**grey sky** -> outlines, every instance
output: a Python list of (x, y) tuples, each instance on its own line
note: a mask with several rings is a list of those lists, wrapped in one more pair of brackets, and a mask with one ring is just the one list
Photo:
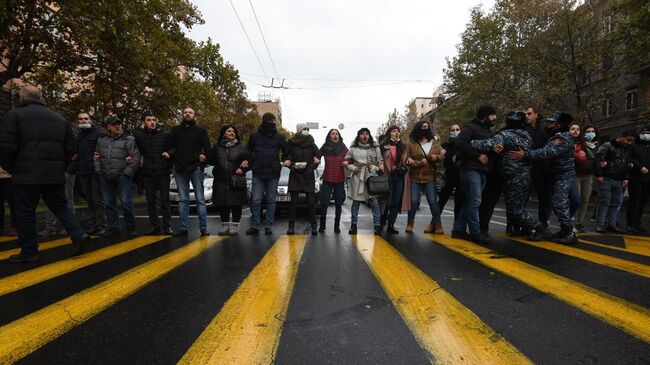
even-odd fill
[[(196, 40), (205, 40), (209, 37), (221, 45), (223, 57), (238, 69), (247, 86), (249, 99), (256, 100), (260, 91), (268, 91), (281, 100), (285, 128), (293, 131), (298, 122), (318, 122), (330, 128), (344, 122), (343, 136), (349, 144), (359, 128), (368, 127), (374, 132), (394, 108), (401, 110), (415, 96), (431, 96), (435, 87), (441, 84), (445, 57), (453, 56), (472, 7), (482, 3), (484, 9), (492, 7), (494, 0), (467, 0), (445, 1), (400, 0), (358, 1), (347, 0), (311, 1), (285, 0), (267, 1), (251, 0), (268, 44), (280, 78), (285, 78), (287, 90), (267, 89), (260, 86), (268, 84), (232, 8), (229, 0), (191, 0), (202, 12), (206, 25), (194, 27), (190, 36)], [(248, 0), (232, 0), (269, 78), (276, 76), (270, 61)], [(325, 131), (314, 133), (318, 144), (323, 142)], [(312, 79), (351, 80), (357, 81), (329, 81)]]

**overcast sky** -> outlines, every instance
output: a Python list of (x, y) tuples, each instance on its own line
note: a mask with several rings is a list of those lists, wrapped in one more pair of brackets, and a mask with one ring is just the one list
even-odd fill
[[(247, 86), (247, 92), (250, 100), (257, 100), (259, 92), (271, 92), (273, 99), (280, 99), (283, 112), (283, 125), (293, 132), (297, 122), (320, 122), (322, 132), (314, 134), (319, 145), (324, 139), (323, 126), (331, 128), (343, 123), (345, 141), (349, 144), (360, 127), (368, 127), (374, 133), (378, 126), (386, 121), (388, 114), (395, 108), (402, 111), (407, 103), (416, 96), (431, 96), (434, 90), (442, 81), (445, 58), (455, 55), (460, 35), (469, 19), (470, 9), (481, 4), (485, 10), (493, 6), (494, 0), (466, 0), (444, 1), (418, 0), (337, 0), (321, 1), (277, 0), (231, 0), (261, 61), (260, 66), (232, 7), (230, 0), (191, 0), (199, 8), (205, 21), (204, 25), (193, 28), (190, 35), (195, 40), (205, 40), (209, 37), (221, 45), (221, 52), (225, 59), (236, 67)], [(277, 73), (272, 65), (253, 14), (251, 1), (270, 50)], [(276, 76), (285, 79), (285, 90), (263, 88)]]

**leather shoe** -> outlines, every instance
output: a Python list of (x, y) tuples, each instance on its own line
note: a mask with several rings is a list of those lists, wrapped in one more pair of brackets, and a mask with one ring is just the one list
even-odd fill
[(200, 236), (202, 237), (209, 236), (210, 234), (210, 233), (206, 231), (208, 230), (201, 230)]
[(144, 231), (144, 235), (157, 235), (161, 233), (161, 231), (159, 227), (153, 227), (151, 228), (145, 232)]
[(83, 253), (87, 250), (87, 244), (90, 238), (87, 234), (76, 240), (72, 240), (72, 256), (76, 256), (79, 255)]
[(172, 235), (172, 236), (176, 234), (170, 227), (165, 227), (162, 231), (161, 233), (165, 235)]
[(273, 234), (273, 232), (271, 228), (269, 227), (265, 227), (264, 231), (265, 235), (269, 235)]
[(33, 255), (28, 255), (21, 252), (21, 253), (14, 255), (13, 255), (9, 257), (9, 261), (13, 263), (35, 263), (39, 261), (39, 254), (37, 253)]

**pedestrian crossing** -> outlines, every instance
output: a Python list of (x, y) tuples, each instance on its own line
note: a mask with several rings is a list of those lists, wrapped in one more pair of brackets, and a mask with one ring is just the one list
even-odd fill
[[(320, 277), (300, 284), (300, 296), (294, 293), (299, 276), (309, 276), (314, 266), (328, 267), (318, 256), (303, 254), (309, 250), (323, 250), (361, 257), (362, 266), (347, 263), (339, 268), (351, 277), (368, 270), (381, 288), (385, 299), (374, 298), (361, 306), (351, 298), (354, 315), (343, 316), (344, 320), (361, 326), (359, 316), (384, 302), (398, 314), (411, 336), (402, 336), (397, 328), (384, 329), (395, 333), (394, 341), (406, 348), (413, 342), (423, 353), (414, 359), (404, 358), (390, 363), (433, 363), (502, 364), (555, 363), (568, 356), (559, 344), (553, 345), (540, 340), (556, 336), (539, 334), (539, 343), (534, 342), (535, 332), (516, 317), (525, 313), (538, 313), (531, 323), (548, 322), (550, 328), (567, 327), (567, 334), (596, 338), (590, 348), (572, 347), (576, 357), (587, 356), (596, 349), (617, 344), (618, 348), (602, 355), (599, 361), (642, 362), (650, 359), (650, 291), (649, 238), (626, 235), (618, 236), (579, 235), (581, 244), (572, 247), (549, 242), (535, 242), (496, 234), (493, 245), (483, 246), (444, 235), (415, 234), (379, 237), (368, 233), (334, 235), (330, 232), (320, 236), (220, 237), (183, 238), (164, 236), (145, 236), (105, 245), (98, 243), (83, 255), (35, 265), (25, 264), (20, 272), (10, 272), (0, 279), (0, 363), (29, 362), (78, 362), (85, 351), (104, 353), (129, 362), (176, 362), (186, 364), (223, 363), (251, 364), (291, 362), (291, 346), (288, 331), (301, 331), (307, 339), (314, 335), (309, 325), (341, 339), (337, 345), (359, 353), (360, 359), (336, 358), (337, 347), (322, 349), (332, 357), (328, 360), (314, 354), (314, 363), (379, 362), (367, 352), (378, 351), (370, 338), (350, 338), (350, 333), (340, 333), (340, 322), (316, 318), (303, 321), (298, 329), (287, 318), (314, 315), (299, 304), (308, 293), (327, 289), (327, 296), (352, 297), (319, 271)], [(141, 306), (115, 310), (122, 302), (136, 300), (146, 288), (157, 287), (161, 301), (168, 297), (170, 307), (177, 303), (172, 297), (205, 288), (205, 280), (213, 281), (209, 286), (219, 291), (202, 297), (202, 302), (183, 301), (177, 312), (197, 312), (193, 315), (159, 319), (168, 322), (160, 336), (171, 338), (171, 350), (143, 343), (141, 353), (121, 352), (109, 344), (129, 340), (129, 334), (147, 323), (137, 322), (118, 339), (97, 334), (98, 344), (85, 341), (74, 349), (59, 349), (90, 329), (96, 321), (109, 321), (115, 315), (144, 318), (141, 313), (158, 308), (143, 302)], [(20, 294), (22, 299), (38, 301), (47, 296), (41, 285), (83, 269), (92, 274), (93, 267), (118, 257), (124, 260), (155, 246), (164, 253), (86, 287), (80, 286), (76, 293), (45, 304), (19, 318), (1, 314), (3, 304)], [(71, 242), (65, 238), (39, 244), (43, 256), (66, 249)], [(583, 270), (609, 270), (606, 279), (583, 280), (566, 272)], [(190, 263), (203, 272), (195, 280), (173, 280)], [(499, 295), (503, 311), (514, 316), (492, 316), (484, 306), (496, 300), (490, 295)], [(612, 286), (627, 286), (632, 276), (634, 295), (620, 295)], [(0, 258), (6, 259), (17, 250), (0, 246)], [(540, 299), (531, 301), (513, 293), (527, 292), (526, 296)], [(375, 318), (375, 328), (382, 329), (382, 318)], [(174, 286), (156, 287), (169, 280)], [(553, 314), (564, 315), (561, 325)], [(549, 303), (559, 311), (550, 314)], [(375, 333), (379, 340), (384, 330)], [(152, 343), (161, 343), (159, 339), (151, 338)], [(595, 337), (592, 328), (600, 329)], [(154, 319), (157, 313), (146, 313)]]

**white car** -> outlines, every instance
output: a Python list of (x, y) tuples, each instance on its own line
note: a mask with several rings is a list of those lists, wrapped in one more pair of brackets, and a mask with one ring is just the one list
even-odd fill
[[(214, 178), (212, 173), (213, 167), (208, 165), (204, 170), (204, 196), (208, 207), (212, 206), (212, 187)], [(170, 187), (170, 205), (173, 207), (178, 207), (180, 200), (176, 183), (173, 172), (171, 176)], [(193, 187), (191, 183), (190, 184), (189, 203), (190, 207), (196, 207), (196, 200)]]

